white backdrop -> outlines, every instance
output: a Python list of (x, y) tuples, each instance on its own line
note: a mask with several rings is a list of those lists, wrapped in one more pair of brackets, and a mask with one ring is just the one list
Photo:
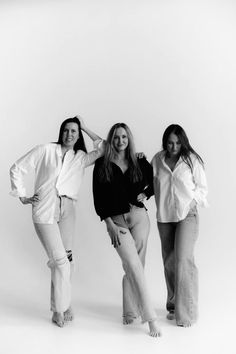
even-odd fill
[[(116, 0), (6, 1), (0, 2), (0, 29), (1, 47), (0, 66), (1, 172), (2, 219), (1, 224), (1, 300), (4, 330), (3, 353), (14, 353), (21, 343), (23, 352), (32, 352), (23, 339), (30, 343), (28, 327), (34, 320), (35, 332), (31, 331), (32, 338), (37, 337), (37, 320), (44, 321), (42, 328), (47, 329), (49, 272), (46, 266), (46, 256), (33, 230), (30, 207), (21, 205), (19, 201), (9, 196), (9, 168), (16, 159), (37, 144), (56, 140), (61, 122), (68, 117), (81, 114), (88, 126), (104, 138), (113, 123), (126, 122), (134, 134), (137, 151), (144, 151), (149, 160), (161, 147), (161, 140), (164, 129), (171, 123), (177, 123), (183, 126), (193, 146), (205, 161), (209, 187), (210, 209), (200, 210), (200, 235), (196, 247), (196, 259), (200, 273), (200, 325), (206, 331), (190, 334), (192, 349), (201, 342), (204, 348), (207, 344), (209, 353), (235, 352), (231, 345), (231, 331), (236, 289), (234, 272), (236, 267), (234, 222), (235, 216), (235, 142), (236, 46), (236, 5), (234, 1), (225, 0), (213, 1)], [(94, 337), (98, 330), (104, 342), (97, 340), (94, 349), (104, 351), (104, 344), (108, 339), (116, 343), (116, 329), (109, 333), (109, 323), (117, 319), (117, 328), (120, 328), (121, 284), (122, 271), (119, 259), (109, 242), (104, 226), (94, 212), (91, 187), (92, 167), (86, 171), (79, 198), (75, 253), (80, 258), (74, 280), (73, 294), (75, 313), (84, 319), (76, 333), (76, 324), (72, 328), (76, 336), (88, 339), (90, 331)], [(185, 338), (179, 330), (177, 334), (164, 319), (165, 289), (159, 239), (155, 222), (155, 207), (153, 198), (147, 204), (151, 221), (151, 231), (148, 250), (146, 272), (153, 300), (164, 326), (164, 332), (170, 340), (174, 338), (181, 353), (185, 351)], [(120, 343), (125, 337), (125, 352), (130, 353), (132, 347), (125, 333), (118, 330)], [(53, 352), (54, 344), (42, 340), (40, 350)], [(208, 342), (207, 329), (214, 324), (214, 329)], [(162, 342), (155, 350), (161, 345), (163, 350), (168, 350), (168, 343)], [(106, 319), (108, 328), (97, 330)], [(29, 194), (33, 188), (29, 177), (27, 181)], [(16, 332), (24, 328), (22, 336), (18, 338)], [(91, 342), (84, 352), (93, 351)], [(69, 342), (73, 342), (75, 338), (70, 333)], [(86, 138), (87, 145), (91, 150), (91, 142)], [(139, 343), (137, 347), (151, 350)], [(137, 338), (144, 336), (140, 331)], [(200, 333), (202, 341), (197, 339)], [(94, 328), (88, 324), (94, 323)]]

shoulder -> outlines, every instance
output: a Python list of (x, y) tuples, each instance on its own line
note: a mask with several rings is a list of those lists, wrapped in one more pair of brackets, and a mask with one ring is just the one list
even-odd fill
[(137, 161), (140, 166), (144, 166), (148, 164), (149, 164), (149, 163), (146, 158), (147, 157), (142, 156), (144, 157), (139, 158), (138, 156)]
[(102, 157), (98, 158), (95, 162), (95, 169), (99, 169), (103, 167), (104, 161), (104, 157)]
[(137, 159), (140, 170), (141, 168), (142, 173), (148, 173), (150, 172), (151, 174), (153, 169), (152, 166), (147, 160), (145, 157), (141, 157), (143, 158), (139, 158)]
[(157, 152), (153, 157), (151, 161), (152, 164), (158, 163), (157, 162), (162, 160), (164, 157), (165, 153), (162, 149), (162, 151)]
[(48, 148), (48, 145), (50, 145), (50, 143), (46, 144), (39, 144), (35, 146), (32, 150), (36, 152), (34, 153), (41, 153), (45, 152)]
[(39, 145), (40, 149), (45, 151), (48, 150), (53, 150), (51, 151), (56, 150), (61, 146), (59, 144), (51, 142), (52, 143), (48, 143)]
[(203, 165), (201, 161), (199, 159), (194, 153), (190, 153), (189, 158), (190, 156), (191, 162), (192, 160), (193, 167), (199, 167), (197, 166), (203, 167)]

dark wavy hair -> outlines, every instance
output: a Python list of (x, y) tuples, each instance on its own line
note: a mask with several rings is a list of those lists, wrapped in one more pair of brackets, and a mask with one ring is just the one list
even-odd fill
[(122, 128), (126, 131), (128, 139), (128, 145), (125, 152), (129, 167), (129, 177), (131, 181), (136, 182), (142, 180), (142, 173), (137, 160), (134, 144), (133, 136), (129, 127), (124, 123), (115, 123), (111, 128), (107, 136), (105, 150), (103, 162), (103, 168), (101, 169), (100, 176), (103, 181), (111, 181), (112, 175), (112, 167), (111, 163), (114, 159), (117, 153), (113, 145), (113, 141), (115, 136), (116, 131), (118, 128)]
[(80, 122), (78, 117), (76, 116), (72, 118), (69, 118), (63, 121), (60, 127), (58, 140), (57, 143), (58, 144), (62, 145), (63, 143), (62, 138), (65, 127), (67, 123), (76, 123), (78, 126), (79, 135), (78, 139), (75, 144), (73, 148), (75, 152), (75, 153), (79, 150), (81, 150), (87, 153), (86, 145), (85, 144), (84, 139), (80, 125)]
[(164, 151), (168, 151), (167, 150), (168, 139), (171, 133), (175, 134), (178, 138), (181, 144), (181, 146), (180, 155), (185, 163), (190, 167), (191, 171), (193, 170), (193, 165), (190, 154), (194, 154), (200, 163), (204, 166), (204, 163), (202, 159), (192, 147), (189, 142), (189, 140), (184, 130), (180, 125), (176, 124), (172, 124), (168, 126), (164, 132), (162, 139), (162, 146)]

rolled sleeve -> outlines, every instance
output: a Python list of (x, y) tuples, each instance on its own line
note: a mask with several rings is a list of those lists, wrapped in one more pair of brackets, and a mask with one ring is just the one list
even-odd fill
[(10, 176), (11, 188), (10, 195), (14, 196), (15, 197), (25, 197), (26, 195), (26, 190), (24, 186), (24, 176), (32, 170), (35, 169), (35, 168), (40, 155), (41, 157), (43, 151), (42, 146), (37, 146), (31, 150), (13, 164), (10, 169)]

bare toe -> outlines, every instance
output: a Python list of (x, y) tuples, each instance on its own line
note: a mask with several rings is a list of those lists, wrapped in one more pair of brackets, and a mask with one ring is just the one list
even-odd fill
[(56, 324), (59, 327), (63, 327), (64, 325), (64, 318), (63, 314), (56, 312), (54, 312), (52, 318), (52, 322)]
[(193, 325), (189, 322), (179, 322), (178, 321), (177, 326), (184, 327), (185, 328), (190, 327)]
[(70, 306), (64, 313), (64, 321), (72, 321), (74, 318), (73, 312)]
[(152, 337), (160, 337), (162, 334), (160, 329), (157, 324), (157, 321), (155, 320), (153, 321), (151, 321), (147, 324), (149, 324), (149, 328), (150, 330), (149, 335)]
[(125, 314), (123, 316), (123, 324), (126, 325), (132, 324), (134, 321), (134, 319), (137, 317), (133, 314), (129, 313)]

